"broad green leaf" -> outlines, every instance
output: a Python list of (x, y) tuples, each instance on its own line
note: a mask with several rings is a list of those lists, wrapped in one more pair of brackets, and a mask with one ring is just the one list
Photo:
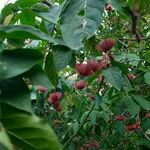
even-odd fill
[[(42, 11), (36, 10), (36, 8), (34, 8), (35, 10), (34, 9), (35, 14), (42, 18), (42, 19), (46, 19), (45, 20), (56, 24), (59, 19), (59, 18), (64, 7), (67, 1), (66, 0), (60, 5), (52, 5), (51, 3), (51, 7), (49, 7), (48, 11), (44, 11), (40, 10)], [(43, 4), (41, 3), (41, 5), (45, 5)]]
[(13, 150), (13, 147), (7, 134), (5, 131), (4, 127), (0, 124), (0, 150)]
[(143, 96), (139, 95), (132, 95), (133, 97), (140, 106), (147, 110), (150, 110), (150, 101), (146, 100)]
[(0, 84), (0, 103), (7, 103), (7, 104), (20, 109), (25, 111), (32, 112), (30, 97), (30, 93), (28, 88), (27, 87), (25, 83), (22, 79), (18, 78), (14, 78), (5, 80), (2, 81), (1, 79)]
[(42, 59), (42, 55), (41, 52), (35, 49), (17, 49), (13, 50), (4, 50), (0, 55), (0, 64), (1, 68), (0, 73), (0, 80), (13, 77), (21, 74), (27, 71), (33, 67), (35, 65)]
[(122, 72), (121, 70), (115, 67), (110, 67), (112, 68), (108, 68), (104, 70), (103, 70), (102, 74), (103, 74), (106, 80), (107, 81), (115, 88), (120, 91), (123, 85), (123, 81)]
[(0, 54), (4, 49), (4, 45), (2, 41), (0, 41)]
[(124, 84), (123, 85), (123, 89), (126, 91), (131, 91), (133, 89), (131, 84), (127, 76), (125, 75), (123, 75), (123, 80)]
[(59, 71), (63, 69), (68, 65), (69, 65), (69, 64), (71, 60), (72, 55), (72, 51), (68, 48), (64, 46), (60, 46), (58, 47), (57, 47), (53, 54), (54, 54), (54, 60), (56, 67), (57, 71)]
[(76, 133), (77, 132), (79, 127), (79, 123), (77, 122), (76, 122), (72, 124), (73, 132)]
[(44, 33), (38, 29), (35, 28), (31, 26), (25, 25), (7, 25), (9, 26), (0, 27), (0, 36), (1, 38), (16, 39), (16, 40), (19, 39), (19, 40), (24, 39), (24, 40), (30, 38), (32, 39), (43, 40), (55, 43), (55, 40), (53, 39), (48, 35)]
[(131, 53), (129, 54), (125, 53), (121, 53), (120, 55), (115, 56), (115, 60), (117, 61), (124, 62), (124, 63), (129, 62), (131, 66), (137, 66), (140, 60), (139, 56), (135, 54)]
[(37, 65), (35, 66), (27, 72), (21, 76), (29, 78), (32, 84), (32, 85), (36, 86), (40, 85), (44, 86), (48, 88), (53, 88), (53, 86), (48, 77), (46, 73), (42, 68), (40, 65)]
[(144, 75), (145, 82), (149, 85), (150, 85), (150, 72), (146, 72)]
[(77, 50), (83, 47), (83, 40), (85, 37), (89, 38), (93, 36), (95, 32), (101, 23), (103, 13), (105, 2), (105, 0), (70, 0), (70, 2), (66, 8), (62, 16), (62, 23), (61, 27), (62, 35), (64, 41), (66, 45), (70, 47), (72, 49)]
[(15, 5), (20, 7), (23, 8), (30, 7), (35, 4), (39, 2), (41, 2), (41, 0), (24, 0), (26, 1), (22, 0), (17, 0), (15, 4)]
[(110, 0), (111, 3), (113, 7), (119, 11), (122, 11), (123, 3), (122, 1), (116, 0)]
[(58, 82), (58, 75), (56, 69), (55, 62), (54, 61), (54, 57), (52, 52), (49, 52), (46, 57), (44, 68), (45, 72), (46, 70), (47, 75), (49, 78), (49, 79), (54, 86), (57, 86)]
[[(138, 140), (136, 142), (136, 144), (141, 146), (142, 145), (148, 148), (147, 149), (150, 149), (150, 141), (148, 139), (141, 139), (141, 140)], [(145, 149), (146, 149), (146, 148)]]
[(150, 50), (149, 50), (145, 52), (145, 55), (144, 55), (146, 59), (150, 62)]
[(21, 12), (19, 17), (21, 24), (28, 25), (33, 25), (35, 23), (36, 19), (35, 18), (35, 14), (30, 10), (32, 9), (23, 9), (22, 12)]
[(115, 129), (116, 131), (121, 134), (124, 134), (124, 123), (120, 121), (121, 122), (117, 121), (114, 123)]
[(10, 137), (11, 140), (14, 144), (19, 146), (23, 150), (62, 150), (62, 148), (55, 134), (51, 128), (50, 126), (33, 114), (29, 114), (16, 108), (5, 104), (1, 104), (0, 106), (1, 112), (2, 116), (1, 114), (0, 120), (3, 124), (6, 129), (7, 132)]
[(128, 110), (130, 114), (134, 116), (138, 114), (140, 109), (140, 106), (136, 104), (131, 96), (126, 96), (124, 99), (127, 109), (127, 112)]

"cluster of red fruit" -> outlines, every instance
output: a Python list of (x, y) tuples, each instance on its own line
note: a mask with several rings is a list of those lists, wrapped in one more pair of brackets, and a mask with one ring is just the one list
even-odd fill
[[(48, 102), (53, 105), (54, 109), (57, 111), (61, 111), (61, 108), (60, 101), (62, 98), (62, 93), (58, 92), (53, 92), (55, 93), (50, 94), (48, 98)], [(46, 87), (40, 85), (37, 87), (37, 91), (41, 94), (43, 94), (47, 92), (48, 91)]]
[(89, 148), (93, 148), (98, 149), (100, 147), (99, 143), (95, 142), (97, 141), (92, 141), (92, 142), (84, 144), (83, 145), (79, 150), (87, 150)]
[[(126, 131), (134, 131), (140, 128), (140, 122), (136, 122), (135, 124), (129, 125), (128, 125), (125, 127)], [(122, 115), (117, 115), (115, 118), (116, 121), (124, 121), (125, 119), (126, 118)], [(150, 113), (146, 113), (145, 116), (145, 118), (150, 118)]]
[[(106, 53), (101, 60), (95, 61), (97, 60), (90, 60), (85, 63), (82, 63), (76, 64), (76, 72), (81, 76), (89, 76), (93, 74), (95, 72), (108, 67), (110, 65), (111, 61), (110, 55), (107, 52), (111, 50), (114, 45), (116, 44), (116, 40), (109, 38), (110, 39), (105, 39), (101, 41), (96, 45), (96, 49), (105, 53)], [(75, 82), (75, 88), (81, 90), (87, 86), (86, 81), (82, 80)]]
[(61, 108), (60, 101), (62, 98), (62, 93), (58, 92), (53, 92), (55, 93), (50, 94), (48, 98), (48, 102), (53, 105), (54, 109), (57, 111), (61, 111)]

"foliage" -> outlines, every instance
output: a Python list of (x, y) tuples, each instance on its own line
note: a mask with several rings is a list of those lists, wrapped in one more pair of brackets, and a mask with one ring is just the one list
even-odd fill
[(150, 6), (150, 0), (91, 0), (18, 0), (13, 4), (7, 4), (2, 10), (0, 14), (0, 149), (9, 150), (65, 150), (90, 150), (94, 149), (109, 150), (127, 150), (131, 149), (136, 150), (144, 150), (150, 148), (150, 51), (150, 34), (149, 30), (150, 18), (149, 12)]

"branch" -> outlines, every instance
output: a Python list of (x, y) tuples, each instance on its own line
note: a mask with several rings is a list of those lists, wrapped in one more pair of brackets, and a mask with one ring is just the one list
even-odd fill
[(63, 146), (64, 149), (74, 138), (79, 132), (83, 126), (86, 122), (89, 116), (93, 110), (95, 106), (95, 102), (94, 102), (91, 108), (86, 116), (84, 120), (78, 129), (76, 133), (74, 133), (74, 135), (67, 141), (66, 142)]

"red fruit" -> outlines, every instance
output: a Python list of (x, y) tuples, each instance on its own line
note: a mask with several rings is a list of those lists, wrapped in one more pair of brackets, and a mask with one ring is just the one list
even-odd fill
[(98, 143), (95, 141), (91, 142), (90, 143), (90, 147), (97, 148), (101, 147), (100, 146), (99, 143)]
[(40, 86), (40, 84), (37, 88), (38, 92), (43, 94), (47, 92), (47, 88), (43, 86)]
[(62, 110), (61, 105), (59, 105), (54, 109), (58, 112)]
[(133, 74), (128, 74), (128, 78), (131, 80), (135, 79), (137, 77)]
[(132, 131), (133, 129), (132, 125), (127, 125), (126, 128), (127, 131)]
[(96, 79), (101, 82), (106, 78), (104, 76), (101, 76)]
[(106, 53), (111, 49), (112, 49), (112, 47), (116, 44), (116, 40), (111, 38), (107, 38), (109, 39), (104, 39), (97, 44), (96, 47), (97, 50), (100, 50)]
[(140, 128), (140, 122), (137, 122), (137, 123), (130, 125), (126, 126), (126, 130), (129, 131), (134, 131)]
[(79, 90), (81, 90), (86, 87), (87, 84), (86, 81), (82, 80), (80, 80), (75, 83), (75, 88)]
[(87, 62), (87, 67), (94, 72), (99, 70), (102, 69), (102, 68), (99, 62), (92, 60), (91, 60)]
[(83, 147), (86, 148), (90, 148), (90, 144), (88, 142), (87, 144), (83, 144)]
[(86, 65), (88, 64), (76, 64), (76, 70), (79, 75), (84, 76), (88, 76), (92, 74), (93, 73), (91, 69)]
[(140, 128), (140, 124), (136, 123), (132, 125), (132, 129), (135, 130)]
[(105, 6), (105, 10), (108, 11), (112, 11), (112, 5), (110, 4), (106, 4)]
[(50, 94), (48, 100), (50, 103), (55, 103), (55, 102), (60, 100), (62, 97), (62, 93), (58, 92), (53, 92), (55, 93)]
[(119, 115), (115, 117), (115, 120), (120, 121), (124, 121), (125, 117), (123, 115)]
[(150, 118), (150, 113), (148, 113), (146, 114), (145, 115), (146, 118)]

